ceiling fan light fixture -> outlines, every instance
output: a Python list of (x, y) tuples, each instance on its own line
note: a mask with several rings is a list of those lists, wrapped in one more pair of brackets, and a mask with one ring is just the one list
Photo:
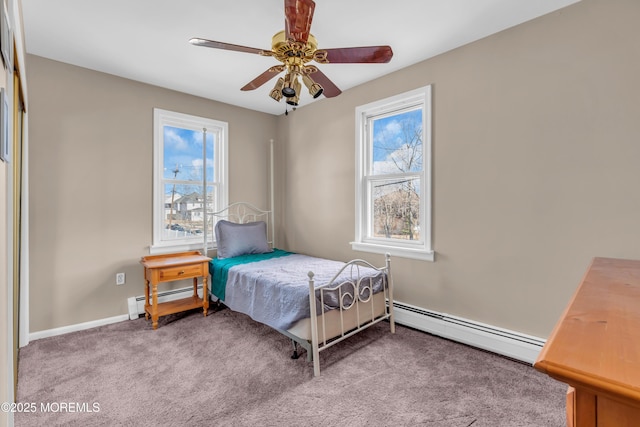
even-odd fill
[(298, 82), (296, 68), (292, 67), (293, 69), (289, 70), (286, 74), (284, 78), (284, 84), (282, 90), (282, 95), (286, 97), (286, 98), (290, 98), (296, 96), (298, 92), (295, 88), (295, 83)]
[(281, 76), (277, 81), (273, 89), (271, 90), (270, 95), (271, 98), (278, 102), (280, 101), (283, 95), (282, 90), (283, 90), (284, 82), (285, 84), (284, 80)]
[(315, 99), (319, 97), (323, 92), (324, 90), (322, 86), (314, 81), (308, 74), (303, 74), (302, 77), (303, 82), (307, 88), (311, 96)]
[(295, 91), (292, 87), (288, 86), (285, 86), (281, 91), (282, 95), (286, 97), (287, 98), (291, 98), (297, 95)]
[(299, 97), (301, 90), (301, 86), (300, 80), (296, 79), (293, 84), (294, 95), (292, 97), (288, 97), (286, 103), (293, 106), (298, 106), (299, 102)]

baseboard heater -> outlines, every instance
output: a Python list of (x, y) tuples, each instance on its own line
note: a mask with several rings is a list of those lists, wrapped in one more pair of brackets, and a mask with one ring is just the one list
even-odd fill
[(432, 311), (400, 302), (394, 301), (395, 321), (400, 324), (445, 338), (489, 351), (511, 358), (528, 363), (534, 363), (545, 342), (543, 339), (528, 335), (446, 314)]
[[(193, 289), (192, 285), (187, 287), (158, 292), (158, 301), (159, 303), (181, 299), (190, 297), (193, 293)], [(128, 305), (129, 319), (132, 320), (136, 319), (142, 314), (144, 314), (145, 296), (130, 297), (127, 301)], [(198, 284), (197, 290), (199, 297), (202, 297), (202, 285)]]

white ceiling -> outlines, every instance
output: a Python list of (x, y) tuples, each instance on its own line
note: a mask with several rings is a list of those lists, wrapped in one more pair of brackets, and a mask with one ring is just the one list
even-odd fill
[[(277, 62), (274, 58), (245, 53), (193, 46), (187, 42), (192, 36), (268, 50), (273, 34), (284, 29), (284, 0), (274, 0), (22, 0), (26, 51), (31, 54), (255, 110), (278, 115), (284, 113), (285, 101), (277, 102), (267, 96), (276, 79), (253, 91), (241, 92), (240, 88)], [(311, 31), (318, 41), (318, 49), (390, 44), (395, 54), (389, 64), (327, 64), (318, 66), (342, 91), (579, 1), (572, 0), (317, 0)], [(300, 108), (313, 101), (304, 90), (300, 100)]]

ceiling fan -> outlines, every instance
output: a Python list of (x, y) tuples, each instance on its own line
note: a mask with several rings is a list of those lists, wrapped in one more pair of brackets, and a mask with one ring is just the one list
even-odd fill
[(333, 82), (314, 65), (307, 65), (312, 60), (320, 64), (343, 63), (388, 63), (394, 55), (390, 46), (372, 46), (325, 49), (318, 49), (316, 39), (310, 32), (315, 6), (314, 0), (284, 0), (285, 30), (277, 33), (272, 37), (272, 46), (270, 50), (265, 50), (199, 38), (189, 39), (193, 45), (255, 54), (274, 57), (283, 64), (271, 67), (240, 89), (246, 91), (257, 89), (277, 75), (285, 70), (285, 76), (279, 78), (269, 96), (279, 102), (284, 95), (288, 105), (298, 106), (302, 81), (314, 99), (322, 94), (326, 97), (336, 97), (342, 92)]

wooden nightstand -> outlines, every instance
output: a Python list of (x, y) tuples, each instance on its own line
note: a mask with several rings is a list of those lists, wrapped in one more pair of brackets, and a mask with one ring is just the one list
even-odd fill
[[(142, 257), (140, 262), (144, 267), (145, 289), (145, 316), (147, 320), (151, 316), (153, 329), (157, 329), (159, 317), (192, 309), (202, 307), (204, 316), (207, 316), (209, 303), (208, 298), (207, 279), (209, 274), (208, 264), (211, 258), (202, 255), (197, 251), (179, 253), (158, 255)], [(193, 277), (193, 296), (186, 298), (168, 302), (158, 303), (157, 288), (159, 283), (188, 279)], [(203, 280), (203, 298), (199, 297), (197, 291), (197, 283), (200, 276)]]

